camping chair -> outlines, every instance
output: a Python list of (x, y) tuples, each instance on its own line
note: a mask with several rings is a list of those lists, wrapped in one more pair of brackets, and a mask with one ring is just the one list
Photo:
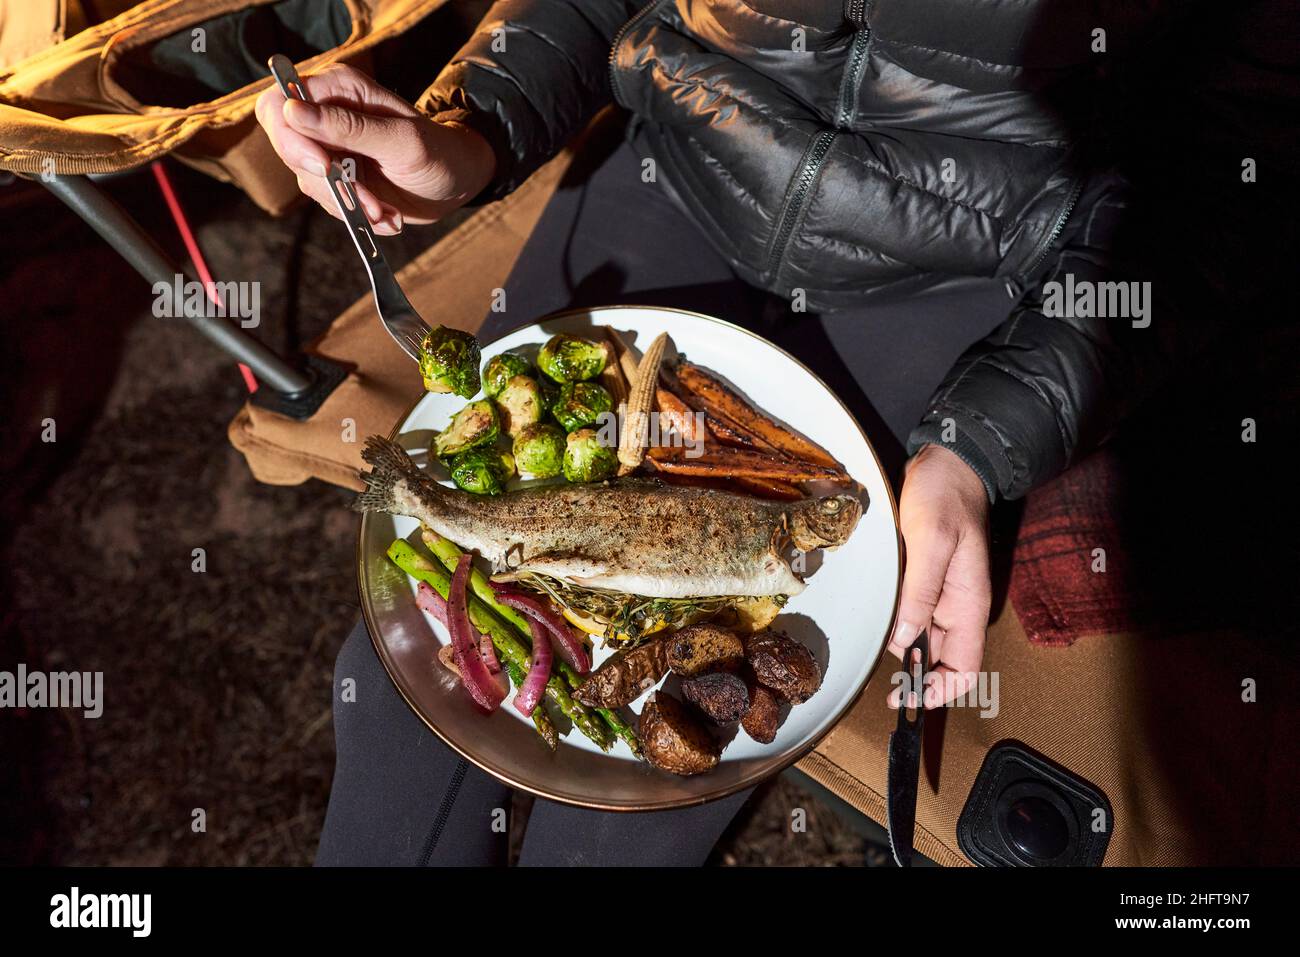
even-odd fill
[[(269, 53), (287, 51), (307, 69), (368, 56), (383, 42), (399, 36), (444, 4), (445, 0), (152, 0), (136, 4), (115, 0), (0, 0), (0, 170), (36, 179), (83, 219), (156, 289), (175, 289), (173, 312), (241, 365), (255, 404), (290, 418), (308, 418), (343, 379), (347, 367), (311, 353), (291, 361), (278, 355), (230, 318), (231, 301), (213, 281), (191, 236), (160, 159), (169, 155), (221, 180), (235, 183), (268, 213), (281, 214), (298, 196), (292, 175), (275, 156), (252, 114), (256, 97), (269, 83), (264, 65)], [(132, 216), (101, 189), (96, 179), (151, 164), (191, 252), (205, 296), (184, 295), (184, 272)]]

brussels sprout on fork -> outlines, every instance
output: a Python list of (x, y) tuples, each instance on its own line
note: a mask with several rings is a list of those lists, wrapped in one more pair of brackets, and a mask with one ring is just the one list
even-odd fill
[(480, 349), (475, 337), (462, 331), (439, 325), (430, 330), (420, 345), (419, 368), (426, 390), (437, 393), (453, 393), (467, 399), (476, 394), (480, 387), (479, 365)]

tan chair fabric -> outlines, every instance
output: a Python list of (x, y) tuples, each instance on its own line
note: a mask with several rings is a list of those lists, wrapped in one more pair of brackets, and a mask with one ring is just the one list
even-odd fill
[[(919, 852), (944, 865), (966, 864), (956, 841), (956, 823), (984, 758), (995, 742), (1019, 740), (1100, 787), (1112, 803), (1116, 823), (1104, 863), (1129, 866), (1292, 864), (1299, 844), (1294, 811), (1295, 749), (1286, 745), (1300, 716), (1293, 689), (1300, 670), (1285, 647), (1271, 647), (1259, 637), (1220, 632), (1184, 635), (1128, 634), (1087, 636), (1062, 649), (1030, 644), (1009, 603), (990, 631), (984, 667), (1000, 674), (1000, 712), (986, 720), (971, 708), (948, 709), (940, 722), (927, 717), (915, 844)], [(885, 823), (887, 741), (897, 717), (883, 705), (895, 668), (892, 659), (879, 669), (856, 707), (798, 767), (878, 822)], [(1258, 681), (1259, 701), (1243, 701), (1244, 680)]]
[(66, 0), (12, 0), (6, 3), (0, 3), (0, 71), (60, 42), (65, 36), (65, 19), (68, 13)]
[[(82, 31), (88, 25), (84, 0), (0, 0), (0, 72)], [(98, 19), (111, 19), (136, 4), (137, 0), (93, 0), (93, 11)]]
[[(306, 423), (292, 420), (248, 403), (229, 425), (230, 442), (244, 454), (256, 479), (269, 484), (295, 485), (314, 477), (347, 487), (359, 488), (360, 450), (366, 435), (388, 433), (422, 393), (421, 381), (411, 360), (397, 347), (379, 323), (372, 297), (367, 293), (342, 314), (311, 350), (356, 368)], [(475, 332), (489, 310), (494, 290), (503, 285), (524, 243), (573, 157), (567, 150), (546, 164), (508, 197), (484, 207), (397, 273), (399, 282), (418, 311), (447, 325)]]
[[(131, 168), (174, 152), (177, 158), (217, 178), (241, 186), (264, 210), (281, 213), (298, 195), (294, 178), (276, 157), (252, 114), (257, 95), (272, 82), (269, 77), (218, 99), (177, 110), (139, 102), (115, 79), (115, 68), (125, 53), (219, 15), (276, 0), (146, 0), (108, 21), (90, 27), (11, 66), (0, 68), (0, 169), (31, 174), (75, 174), (108, 173)], [(399, 34), (442, 5), (447, 0), (344, 0), (352, 20), (351, 36), (338, 47), (298, 65), (305, 73), (337, 61), (354, 62), (382, 41)], [(48, 14), (45, 0), (0, 0), (7, 22), (37, 33)]]

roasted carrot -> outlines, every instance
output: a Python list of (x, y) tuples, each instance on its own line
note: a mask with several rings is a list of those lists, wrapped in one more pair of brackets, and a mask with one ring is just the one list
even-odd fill
[(680, 362), (676, 371), (677, 381), (688, 394), (687, 399), (724, 425), (743, 435), (752, 436), (759, 447), (766, 446), (789, 456), (829, 468), (839, 468), (837, 460), (817, 444), (781, 425), (745, 400), (708, 370), (688, 362)]
[(661, 370), (661, 377), (669, 394), (680, 403), (703, 417), (708, 435), (721, 444), (735, 447), (776, 452), (775, 448), (730, 419), (704, 397), (692, 394), (679, 382), (675, 370), (666, 365)]
[(748, 494), (762, 498), (786, 501), (792, 501), (804, 498), (804, 493), (796, 486), (787, 482), (754, 478), (736, 478), (731, 480), (734, 485)]
[(657, 477), (667, 484), (691, 487), (709, 488), (752, 497), (785, 501), (797, 500), (805, 497), (798, 488), (791, 484), (763, 480), (745, 479), (727, 479), (676, 474), (671, 472), (660, 472)]
[(704, 411), (705, 420), (708, 431), (720, 444), (741, 448), (772, 452), (779, 451), (758, 437), (741, 428), (735, 423), (720, 417), (716, 411)]
[(665, 388), (659, 387), (656, 391), (656, 399), (661, 425), (668, 425), (688, 442), (700, 442), (707, 441), (707, 430), (700, 429), (695, 412), (682, 400)]
[(738, 448), (720, 448), (715, 446), (707, 449), (702, 455), (688, 457), (685, 449), (655, 448), (650, 450), (647, 460), (656, 470), (683, 475), (724, 478), (750, 478), (788, 483), (821, 480), (843, 483), (850, 482), (850, 477), (842, 470)]

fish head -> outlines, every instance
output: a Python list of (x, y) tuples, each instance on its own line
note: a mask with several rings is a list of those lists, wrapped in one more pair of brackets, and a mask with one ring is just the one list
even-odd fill
[(823, 547), (835, 547), (846, 542), (854, 530), (862, 514), (862, 503), (855, 497), (844, 493), (806, 501), (791, 514), (789, 525), (790, 536), (794, 546), (804, 552)]

